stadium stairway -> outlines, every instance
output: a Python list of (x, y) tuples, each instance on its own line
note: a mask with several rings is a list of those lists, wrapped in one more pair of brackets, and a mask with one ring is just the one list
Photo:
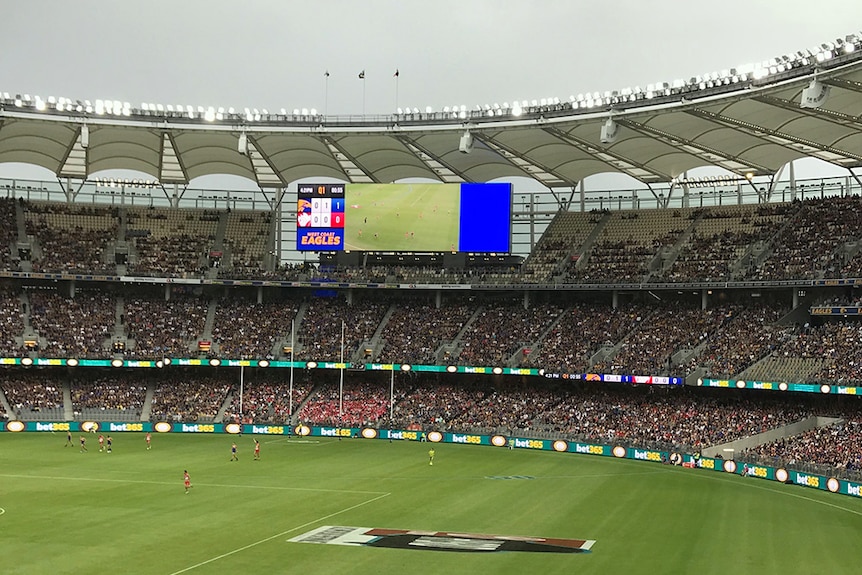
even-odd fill
[(484, 311), (486, 306), (479, 305), (470, 317), (464, 324), (461, 329), (452, 341), (443, 343), (437, 351), (437, 362), (445, 365), (450, 363), (459, 356), (463, 348), (463, 338), (469, 328)]
[(74, 421), (74, 411), (71, 393), (71, 384), (69, 380), (64, 378), (62, 385), (64, 420), (67, 421)]
[(216, 414), (213, 420), (214, 423), (220, 423), (224, 422), (224, 418), (226, 413), (230, 409), (234, 394), (233, 389), (227, 393), (225, 398), (222, 404)]
[(825, 427), (841, 421), (840, 418), (811, 416), (800, 421), (780, 427), (758, 434), (746, 437), (730, 442), (709, 447), (702, 450), (702, 455), (709, 457), (721, 456), (725, 459), (731, 459), (743, 450), (752, 448), (780, 439), (798, 435), (814, 428)]
[(679, 256), (683, 248), (687, 245), (695, 230), (703, 218), (705, 212), (701, 212), (697, 217), (692, 220), (689, 225), (678, 237), (672, 246), (663, 247), (659, 249), (655, 257), (650, 263), (648, 267), (650, 271), (644, 279), (645, 282), (649, 282), (653, 278), (660, 279), (672, 268), (674, 263)]
[(567, 314), (571, 312), (572, 308), (568, 307), (560, 314), (559, 314), (539, 336), (537, 340), (521, 346), (506, 362), (506, 367), (515, 367), (520, 366), (529, 355), (534, 356), (541, 351), (542, 343), (548, 335)]
[(146, 392), (145, 399), (142, 406), (140, 420), (143, 421), (149, 421), (151, 416), (153, 400), (156, 384), (154, 381), (148, 381), (146, 385)]
[(611, 219), (612, 214), (607, 211), (600, 219), (584, 241), (580, 246), (572, 246), (572, 248), (563, 260), (559, 262), (555, 270), (554, 275), (565, 274), (569, 263), (571, 260), (572, 256), (579, 256), (574, 269), (580, 269), (586, 265), (592, 250), (597, 240), (604, 229)]
[[(381, 351), (385, 348), (386, 340), (381, 337), (384, 329), (390, 319), (397, 309), (397, 305), (393, 303), (389, 306), (370, 339), (361, 342), (351, 359), (352, 362), (365, 362), (368, 355), (372, 361), (376, 358)], [(367, 349), (372, 350), (370, 354), (365, 354)]]
[(14, 418), (14, 413), (11, 406), (8, 401), (2, 389), (0, 389), (0, 407), (2, 407), (3, 413), (5, 413), (9, 419)]

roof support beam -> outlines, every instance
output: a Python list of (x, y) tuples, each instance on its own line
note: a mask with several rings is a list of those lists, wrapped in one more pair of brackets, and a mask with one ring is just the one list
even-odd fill
[[(617, 154), (605, 148), (601, 148), (570, 134), (553, 127), (544, 127), (544, 131), (577, 148), (584, 153), (648, 185), (657, 181), (668, 182), (672, 180), (671, 176), (650, 168), (643, 164)], [(634, 169), (649, 173), (654, 177), (649, 181), (645, 181), (642, 174), (638, 174)]]
[(685, 112), (705, 120), (742, 131), (770, 143), (776, 144), (798, 153), (813, 156), (842, 167), (862, 164), (862, 155), (835, 148), (831, 146), (754, 124), (701, 109), (692, 109)]
[(856, 92), (862, 93), (862, 83), (844, 78), (824, 78), (819, 81), (828, 85), (829, 85)]
[(439, 179), (445, 183), (451, 183), (470, 182), (471, 180), (458, 170), (441, 159), (443, 158), (437, 158), (411, 138), (404, 134), (400, 134), (395, 137), (403, 144), (424, 164), (437, 175)]
[(531, 159), (525, 157), (520, 153), (500, 143), (491, 136), (474, 132), (473, 136), (484, 143), (514, 165), (516, 167), (525, 172), (525, 175), (534, 179), (543, 185), (549, 188), (556, 187), (574, 187), (577, 183), (568, 178), (557, 173), (553, 170), (536, 162)]
[(249, 152), (249, 157), (259, 187), (273, 187), (277, 186), (282, 187), (287, 185), (278, 171), (274, 166), (267, 154), (263, 152), (256, 138), (252, 136), (248, 136)]
[(695, 156), (713, 165), (724, 168), (740, 175), (752, 170), (765, 174), (772, 173), (772, 169), (710, 147), (654, 128), (629, 119), (615, 118), (616, 123), (643, 134), (654, 138), (680, 150)]
[(846, 126), (860, 123), (860, 117), (856, 117), (826, 109), (820, 108), (801, 108), (797, 103), (784, 99), (766, 95), (753, 98), (753, 100), (772, 106), (784, 109), (792, 112), (796, 114), (803, 115), (831, 122), (839, 125)]
[(323, 135), (322, 140), (338, 163), (348, 180), (352, 183), (381, 183), (354, 158), (340, 146), (336, 142), (333, 138)]
[(177, 154), (175, 142), (173, 136), (170, 132), (163, 132), (161, 140), (161, 148), (159, 156), (158, 176), (160, 182), (188, 184), (189, 180), (188, 174), (180, 154)]

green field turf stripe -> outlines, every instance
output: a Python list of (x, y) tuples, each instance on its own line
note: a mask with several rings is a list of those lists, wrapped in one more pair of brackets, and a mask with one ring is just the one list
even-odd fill
[(384, 493), (376, 497), (316, 519), (282, 532), (212, 558), (175, 572), (170, 575), (178, 575), (246, 550), (269, 541), (315, 524), (374, 502), (391, 494)]
[[(365, 491), (338, 489), (309, 488), (285, 486), (268, 486), (233, 484), (195, 483), (194, 485), (202, 487), (231, 488), (293, 491), (342, 493), (366, 495), (387, 495), (390, 493), (378, 491)], [(83, 477), (45, 476), (5, 474), (0, 474), (0, 477), (10, 478), (44, 480), (60, 480), (94, 482), (101, 482), (129, 484), (168, 485), (175, 486), (178, 482), (118, 479)]]
[(748, 478), (739, 478), (739, 483), (734, 479), (719, 476), (705, 475), (694, 475), (703, 479), (708, 479), (720, 481), (724, 483), (733, 483), (736, 485), (744, 485), (747, 487), (757, 489), (795, 498), (830, 507), (860, 516), (862, 516), (862, 511), (855, 510), (832, 503), (816, 499), (795, 493), (793, 493), (756, 484), (755, 482), (763, 481), (758, 479), (752, 480)]

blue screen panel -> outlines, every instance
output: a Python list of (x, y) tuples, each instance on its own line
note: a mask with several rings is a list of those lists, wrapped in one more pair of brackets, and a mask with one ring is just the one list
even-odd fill
[(463, 252), (510, 253), (512, 185), (508, 183), (462, 183), (460, 193), (460, 226), (458, 251)]

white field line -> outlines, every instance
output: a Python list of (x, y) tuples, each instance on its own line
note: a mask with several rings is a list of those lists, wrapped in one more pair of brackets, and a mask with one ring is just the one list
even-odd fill
[(374, 502), (389, 495), (389, 493), (385, 493), (373, 498), (355, 505), (351, 506), (284, 531), (228, 552), (172, 573), (170, 575), (178, 575), (208, 564), (258, 545), (326, 520), (335, 516)]

